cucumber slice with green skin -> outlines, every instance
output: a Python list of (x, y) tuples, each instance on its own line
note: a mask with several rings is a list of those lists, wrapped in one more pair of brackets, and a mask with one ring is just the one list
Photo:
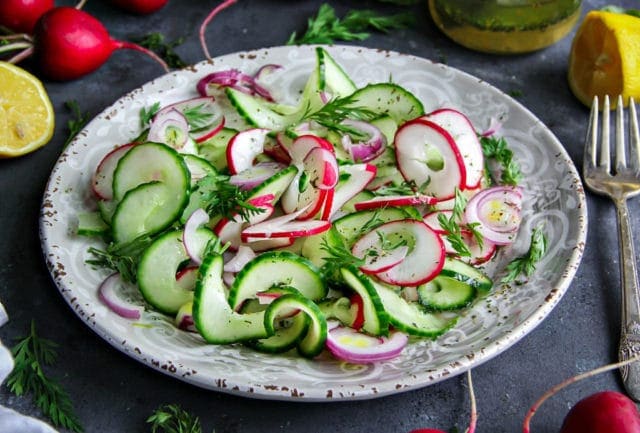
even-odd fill
[(178, 208), (172, 200), (173, 196), (164, 182), (152, 182), (143, 184), (127, 192), (116, 208), (111, 221), (111, 232), (113, 240), (116, 244), (123, 244), (145, 235), (152, 235), (160, 232), (170, 226), (180, 215), (182, 208)]
[(270, 334), (265, 327), (265, 311), (246, 314), (234, 312), (227, 301), (226, 290), (222, 279), (223, 267), (223, 258), (219, 255), (209, 255), (204, 260), (199, 271), (199, 277), (193, 297), (193, 317), (196, 328), (206, 342), (213, 344), (227, 344), (257, 339), (268, 338)]
[(290, 286), (298, 290), (301, 294), (310, 299), (317, 300), (324, 298), (327, 292), (327, 288), (318, 269), (308, 260), (296, 254), (285, 251), (273, 251), (259, 255), (248, 263), (237, 275), (229, 291), (229, 303), (232, 309), (238, 309), (245, 300), (254, 298), (257, 293), (279, 286)]
[(307, 333), (311, 322), (307, 314), (299, 313), (291, 318), (285, 319), (286, 326), (276, 327), (273, 335), (267, 338), (249, 341), (246, 344), (254, 349), (264, 353), (269, 353), (273, 354), (286, 352), (296, 347)]
[(99, 200), (97, 203), (98, 212), (103, 220), (110, 225), (115, 211), (118, 204), (118, 202), (113, 200)]
[(237, 130), (224, 127), (212, 137), (199, 145), (199, 154), (213, 165), (216, 170), (221, 171), (227, 168), (226, 149), (230, 141), (238, 132)]
[(441, 270), (440, 275), (451, 277), (468, 284), (480, 292), (486, 294), (493, 288), (493, 282), (490, 278), (477, 268), (455, 258), (447, 257), (442, 270)]
[(209, 161), (204, 158), (190, 154), (185, 154), (183, 157), (188, 169), (190, 173), (191, 183), (192, 187), (200, 179), (208, 175), (213, 175), (217, 174), (217, 170)]
[(401, 124), (409, 120), (414, 119), (424, 114), (424, 108), (422, 103), (411, 93), (402, 87), (393, 83), (386, 82), (370, 84), (357, 90), (348, 97), (351, 101), (348, 106), (355, 107), (365, 107), (381, 116), (387, 115), (393, 119), (397, 124)]
[[(174, 315), (178, 312), (181, 306), (193, 299), (193, 291), (184, 289), (177, 281), (176, 276), (179, 267), (189, 259), (188, 255), (182, 242), (183, 231), (177, 230), (164, 234), (154, 241), (142, 254), (137, 270), (138, 285), (145, 300), (155, 308), (163, 313)], [(215, 238), (213, 234), (209, 229), (201, 228), (196, 232), (202, 243), (207, 243)]]
[(251, 190), (250, 191), (248, 197), (249, 199), (265, 195), (272, 194), (274, 195), (273, 203), (277, 202), (285, 191), (286, 191), (289, 185), (298, 173), (298, 169), (295, 165), (290, 165)]
[(420, 303), (430, 309), (443, 311), (446, 310), (456, 310), (467, 306), (474, 300), (476, 293), (475, 287), (451, 277), (440, 275), (431, 281), (418, 287), (417, 291)]
[(76, 233), (82, 236), (102, 236), (108, 234), (110, 227), (104, 220), (99, 212), (86, 212), (77, 214), (78, 220), (78, 225)]
[(283, 311), (288, 312), (296, 309), (300, 310), (300, 314), (304, 314), (311, 320), (305, 336), (298, 342), (297, 347), (299, 353), (303, 356), (308, 358), (312, 358), (318, 355), (322, 352), (327, 336), (327, 322), (319, 307), (314, 302), (300, 294), (286, 294), (276, 299), (270, 304), (265, 313), (264, 320), (264, 325), (268, 332), (272, 333), (275, 332), (274, 323)]
[(282, 130), (292, 123), (295, 116), (288, 115), (288, 116), (283, 115), (273, 110), (261, 99), (237, 90), (227, 87), (225, 91), (227, 97), (240, 116), (246, 120), (249, 124), (259, 128), (264, 128), (272, 130)]
[(381, 300), (375, 288), (372, 284), (370, 279), (365, 276), (355, 268), (342, 268), (341, 273), (344, 280), (349, 287), (359, 294), (363, 302), (363, 308), (364, 320), (362, 330), (371, 335), (379, 336), (382, 335), (388, 335), (389, 320)]
[(352, 303), (347, 297), (339, 297), (341, 298), (326, 299), (317, 303), (327, 320), (336, 319), (346, 326), (351, 327), (356, 319), (358, 307)]
[(345, 97), (355, 92), (357, 88), (354, 83), (348, 75), (342, 68), (325, 49), (321, 47), (316, 48), (317, 65), (319, 76), (319, 89), (323, 91), (328, 91), (332, 97)]
[(382, 303), (384, 309), (388, 317), (389, 323), (396, 329), (411, 335), (430, 338), (435, 338), (442, 334), (455, 325), (458, 317), (446, 318), (439, 314), (435, 314), (425, 311), (423, 307), (417, 303), (408, 302), (391, 288), (376, 282), (370, 278), (371, 283), (374, 287)]
[(148, 142), (134, 146), (120, 159), (114, 172), (113, 183), (113, 191), (115, 200), (120, 200), (130, 190), (142, 184), (154, 181), (159, 181), (166, 184), (172, 194), (171, 200), (176, 202), (176, 207), (184, 206), (188, 197), (190, 181), (190, 174), (182, 156), (175, 150), (164, 144)]

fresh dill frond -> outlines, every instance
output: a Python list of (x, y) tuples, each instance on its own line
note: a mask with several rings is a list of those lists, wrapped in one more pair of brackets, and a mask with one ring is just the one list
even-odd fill
[(6, 384), (10, 391), (17, 396), (32, 394), (35, 403), (56, 427), (61, 427), (71, 431), (79, 433), (84, 431), (75, 412), (70, 398), (60, 385), (46, 375), (43, 367), (53, 365), (57, 357), (56, 349), (58, 345), (51, 341), (38, 336), (34, 321), (32, 321), (29, 335), (20, 340), (11, 350), (15, 364), (14, 368), (7, 378)]
[(494, 160), (501, 165), (501, 174), (500, 183), (510, 185), (518, 185), (522, 180), (523, 176), (520, 170), (520, 166), (514, 159), (512, 150), (508, 146), (508, 142), (502, 137), (498, 138), (492, 136), (488, 137), (480, 137), (480, 140), (485, 158)]
[(366, 138), (366, 135), (360, 130), (348, 124), (342, 122), (347, 119), (359, 120), (369, 122), (380, 115), (369, 108), (359, 105), (357, 100), (350, 96), (342, 98), (335, 98), (329, 101), (318, 110), (304, 115), (304, 120), (311, 120), (328, 129), (344, 134), (348, 134), (354, 138), (359, 139)]
[(521, 276), (528, 277), (532, 275), (536, 268), (536, 265), (545, 254), (548, 247), (548, 242), (543, 230), (542, 224), (533, 229), (531, 236), (531, 240), (529, 250), (523, 255), (515, 259), (508, 264), (506, 268), (508, 273), (501, 280), (502, 283), (507, 283), (515, 281)]
[[(442, 228), (446, 233), (445, 237), (449, 242), (452, 248), (461, 256), (467, 257), (471, 256), (471, 252), (467, 244), (462, 237), (462, 232), (461, 223), (466, 205), (467, 199), (457, 186), (455, 192), (454, 204), (451, 215), (447, 218), (446, 214), (440, 213), (438, 216), (438, 222)], [(471, 229), (481, 248), (482, 246), (482, 237), (477, 233), (476, 226), (472, 226)]]
[(220, 174), (209, 174), (197, 182), (196, 189), (200, 202), (198, 207), (204, 208), (211, 217), (220, 216), (227, 218), (235, 218), (239, 217), (246, 221), (252, 216), (264, 212), (264, 209), (255, 206), (249, 203), (249, 191), (242, 190), (239, 186), (229, 183), (229, 176)]
[(73, 117), (67, 123), (67, 127), (69, 131), (68, 135), (63, 145), (63, 148), (66, 148), (77, 135), (85, 126), (91, 118), (90, 112), (81, 112), (79, 105), (76, 100), (69, 100), (64, 103), (65, 107), (72, 113)]
[(149, 107), (150, 108), (145, 107), (141, 108), (139, 113), (140, 119), (140, 125), (143, 129), (149, 126), (155, 114), (159, 111), (161, 107), (160, 102), (156, 102)]
[(137, 279), (137, 268), (140, 257), (144, 250), (152, 243), (154, 238), (148, 235), (144, 235), (126, 243), (120, 244), (111, 243), (104, 250), (93, 247), (89, 247), (88, 252), (95, 258), (86, 260), (86, 263), (94, 267), (113, 270), (119, 273), (124, 281), (135, 283)]
[(183, 409), (178, 404), (166, 404), (157, 408), (148, 418), (146, 422), (151, 425), (151, 433), (202, 433), (202, 428), (199, 419)]

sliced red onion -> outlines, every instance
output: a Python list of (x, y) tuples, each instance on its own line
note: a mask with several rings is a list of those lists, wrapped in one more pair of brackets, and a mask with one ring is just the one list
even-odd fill
[(502, 127), (502, 122), (498, 119), (494, 117), (490, 117), (490, 123), (486, 130), (483, 131), (480, 135), (483, 137), (489, 137), (494, 135), (498, 132), (499, 132)]
[(259, 185), (272, 176), (284, 169), (287, 166), (278, 162), (260, 162), (247, 169), (237, 174), (232, 175), (229, 180), (230, 183), (239, 187), (243, 190), (249, 190)]
[(350, 119), (345, 119), (342, 124), (356, 129), (369, 136), (369, 139), (363, 142), (353, 143), (350, 136), (347, 134), (343, 136), (341, 141), (343, 147), (351, 156), (355, 162), (366, 162), (376, 158), (384, 151), (386, 144), (386, 139), (379, 128), (367, 122)]
[(521, 187), (497, 186), (482, 190), (476, 194), (468, 201), (465, 212), (466, 219), (468, 224), (478, 223), (477, 228), (484, 238), (498, 245), (510, 244), (515, 238), (521, 222), (521, 213), (523, 197)]
[(176, 315), (175, 322), (178, 328), (186, 331), (193, 332), (197, 332), (193, 318), (192, 312), (193, 302), (189, 302), (180, 307)]
[(209, 221), (209, 215), (204, 209), (198, 208), (187, 219), (183, 232), (183, 244), (188, 255), (194, 263), (200, 265), (202, 262), (203, 247), (207, 245), (203, 245), (196, 233), (199, 227), (205, 224)]
[(173, 108), (169, 110), (163, 110), (155, 116), (150, 126), (148, 136), (148, 141), (162, 143), (179, 150), (184, 147), (189, 137), (189, 126), (186, 117), (178, 110)]
[(224, 272), (236, 273), (243, 269), (246, 264), (256, 257), (255, 252), (249, 247), (244, 245), (240, 245), (236, 253), (232, 259), (225, 263), (224, 268)]
[(137, 305), (130, 302), (122, 297), (118, 290), (118, 288), (127, 283), (125, 283), (121, 278), (119, 273), (113, 273), (104, 280), (99, 287), (98, 292), (99, 299), (113, 311), (120, 316), (128, 319), (139, 320), (144, 310), (143, 306)]
[(260, 80), (264, 78), (265, 76), (269, 75), (277, 70), (281, 69), (284, 67), (282, 65), (276, 64), (265, 64), (259, 68), (253, 76), (254, 80)]
[(388, 360), (392, 359), (398, 356), (406, 346), (408, 342), (408, 336), (400, 332), (392, 332), (389, 337), (374, 337), (357, 331), (351, 328), (342, 326), (336, 326), (327, 333), (326, 347), (335, 357), (351, 363), (370, 363)]
[(196, 87), (198, 91), (201, 95), (205, 96), (210, 94), (208, 89), (211, 85), (219, 87), (229, 87), (242, 92), (252, 95), (256, 94), (267, 100), (272, 102), (273, 100), (268, 90), (258, 83), (256, 81), (254, 77), (235, 69), (214, 72), (200, 79)]
[(232, 286), (235, 279), (235, 274), (231, 272), (223, 272), (222, 279), (223, 277), (223, 282), (228, 286), (226, 287), (230, 287)]

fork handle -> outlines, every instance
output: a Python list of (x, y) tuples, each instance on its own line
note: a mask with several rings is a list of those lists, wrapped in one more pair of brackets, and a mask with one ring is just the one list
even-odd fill
[[(625, 360), (640, 355), (640, 303), (638, 289), (638, 281), (633, 238), (626, 199), (620, 198), (615, 200), (617, 212), (620, 253), (620, 266), (622, 289), (622, 325), (619, 349), (619, 360)], [(635, 362), (620, 369), (625, 388), (630, 397), (640, 402), (640, 362)]]

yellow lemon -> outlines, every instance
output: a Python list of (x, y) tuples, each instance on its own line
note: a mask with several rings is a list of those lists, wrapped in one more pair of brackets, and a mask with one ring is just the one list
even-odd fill
[(622, 95), (626, 105), (630, 96), (640, 100), (640, 18), (626, 14), (601, 11), (596, 10), (588, 13), (575, 35), (571, 49), (568, 71), (568, 79), (570, 87), (575, 96), (585, 105), (590, 106), (594, 96), (598, 96), (601, 101), (606, 94), (611, 95), (614, 106), (618, 95)]
[(43, 85), (36, 77), (19, 67), (9, 63), (0, 61), (0, 157), (5, 158), (20, 156), (33, 151), (47, 143), (52, 137), (54, 130), (54, 112), (51, 102)]

